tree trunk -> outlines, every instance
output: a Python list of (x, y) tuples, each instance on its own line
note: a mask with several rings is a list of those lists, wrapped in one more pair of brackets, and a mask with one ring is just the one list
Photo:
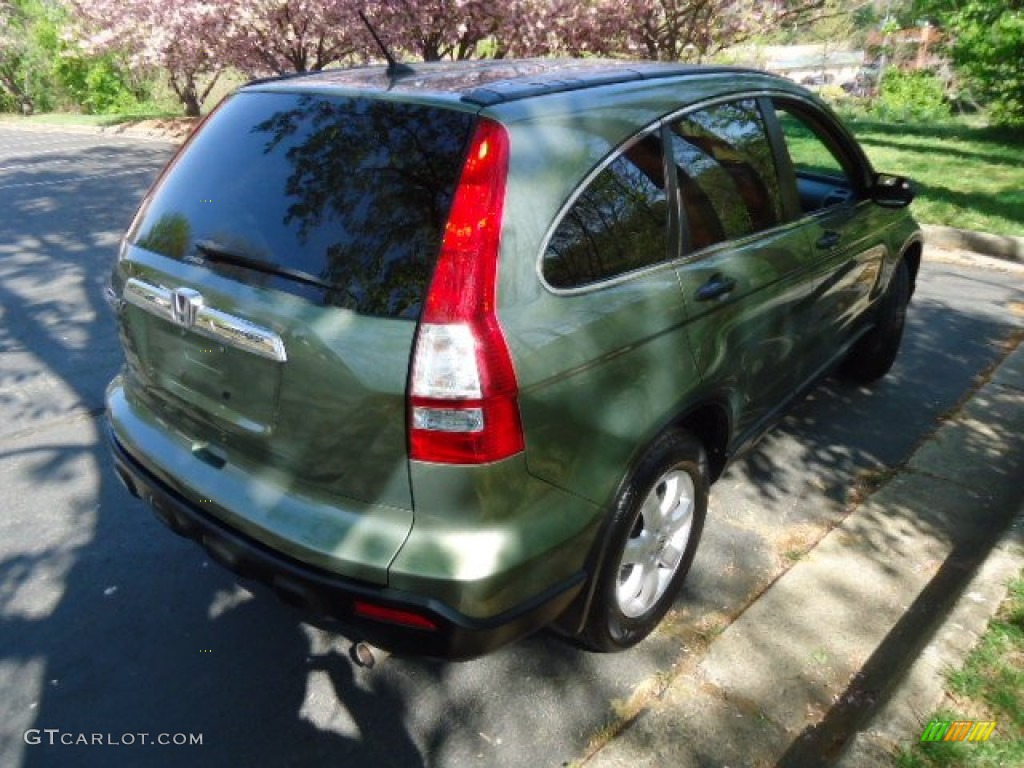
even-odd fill
[(187, 73), (175, 74), (171, 73), (169, 77), (170, 84), (184, 108), (186, 117), (199, 117), (202, 105), (199, 97), (194, 75)]
[(193, 89), (182, 96), (182, 102), (185, 109), (185, 115), (188, 117), (200, 117), (201, 105)]
[(34, 102), (30, 94), (23, 89), (18, 82), (17, 73), (13, 71), (0, 70), (0, 85), (8, 91), (15, 99), (18, 103), (21, 111), (24, 115), (31, 115), (35, 110)]

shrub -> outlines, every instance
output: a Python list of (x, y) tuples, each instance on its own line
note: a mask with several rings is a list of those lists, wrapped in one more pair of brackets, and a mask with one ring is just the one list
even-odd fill
[(902, 122), (917, 122), (933, 120), (947, 117), (950, 113), (949, 105), (945, 98), (943, 84), (933, 73), (921, 71), (907, 72), (891, 68), (885, 72), (881, 85), (880, 93), (872, 108), (873, 113), (882, 120)]
[(852, 96), (843, 89), (842, 86), (835, 84), (826, 84), (819, 88), (818, 93), (821, 98), (833, 105), (851, 100)]
[(57, 59), (54, 69), (58, 80), (74, 102), (85, 112), (95, 114), (118, 113), (137, 107), (141, 95), (144, 99), (146, 94), (138, 92), (139, 88), (132, 83), (128, 74), (111, 54), (88, 57), (68, 51)]

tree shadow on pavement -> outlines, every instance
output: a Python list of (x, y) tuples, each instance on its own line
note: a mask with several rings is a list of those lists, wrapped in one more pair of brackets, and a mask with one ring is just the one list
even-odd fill
[[(544, 633), (469, 665), (394, 658), (370, 672), (353, 665), (348, 656), (349, 638), (318, 628), (303, 614), (281, 603), (260, 586), (250, 594), (192, 543), (174, 537), (116, 482), (103, 433), (103, 391), (121, 362), (117, 333), (103, 294), (118, 240), (146, 187), (169, 155), (160, 145), (78, 137), (74, 149), (9, 152), (0, 171), (0, 307), (0, 486), (5, 488), (7, 515), (0, 523), (0, 683), (10, 694), (0, 706), (0, 764), (14, 766), (168, 765), (436, 765), (470, 761), (501, 766), (573, 759), (593, 732), (614, 716), (612, 702), (673, 658), (675, 648), (655, 643), (631, 656), (590, 657)], [(142, 745), (140, 734), (201, 734), (202, 745)], [(122, 746), (61, 745), (61, 736), (79, 739), (121, 742)], [(56, 141), (48, 135), (25, 145)]]
[[(886, 704), (913, 664), (941, 627), (970, 581), (1000, 539), (1013, 518), (1013, 506), (1008, 506), (990, 517), (987, 524), (958, 540), (926, 585), (917, 595), (842, 691), (838, 692), (831, 707), (818, 719), (804, 728), (778, 761), (779, 768), (795, 768), (829, 764), (839, 757), (853, 735), (865, 729), (878, 711)], [(920, 732), (906, 733), (906, 742), (914, 742), (920, 737)], [(1022, 537), (1019, 528), (1015, 535), (1019, 541)], [(1024, 500), (1023, 496), (1017, 499), (1017, 506)]]

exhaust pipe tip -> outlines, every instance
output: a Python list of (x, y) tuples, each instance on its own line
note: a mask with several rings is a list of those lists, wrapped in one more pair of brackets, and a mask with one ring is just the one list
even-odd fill
[(390, 653), (380, 648), (371, 645), (363, 641), (354, 644), (351, 649), (351, 657), (356, 664), (367, 669), (372, 669), (379, 663), (387, 659), (390, 655)]

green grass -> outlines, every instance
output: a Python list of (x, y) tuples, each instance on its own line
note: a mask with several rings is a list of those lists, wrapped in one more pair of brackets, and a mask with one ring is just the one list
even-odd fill
[(180, 117), (182, 113), (157, 108), (150, 110), (143, 109), (138, 111), (120, 114), (106, 114), (50, 113), (43, 113), (26, 117), (20, 115), (0, 113), (0, 122), (11, 123), (68, 126), (84, 125), (89, 126), (110, 126), (147, 119), (160, 119), (176, 117)]
[(862, 118), (847, 120), (877, 170), (910, 177), (915, 181), (918, 194), (912, 209), (920, 222), (943, 225), (1004, 235), (1024, 236), (1024, 131), (989, 128), (967, 120), (952, 120), (930, 124), (888, 124)]
[(983, 743), (916, 743), (898, 753), (895, 764), (901, 768), (932, 768), (961, 765), (965, 768), (986, 768), (998, 766), (1024, 766), (1024, 570), (1010, 586), (1009, 594), (976, 647), (968, 657), (963, 668), (950, 674), (947, 679), (947, 691), (957, 705), (957, 711), (944, 710), (933, 714), (929, 719), (951, 720), (995, 720), (998, 725), (988, 741)]
[(33, 124), (65, 126), (70, 125), (94, 125), (98, 126), (109, 125), (116, 116), (108, 115), (89, 115), (69, 113), (45, 113), (24, 117), (20, 115), (3, 112), (0, 116), (0, 122), (7, 123)]

